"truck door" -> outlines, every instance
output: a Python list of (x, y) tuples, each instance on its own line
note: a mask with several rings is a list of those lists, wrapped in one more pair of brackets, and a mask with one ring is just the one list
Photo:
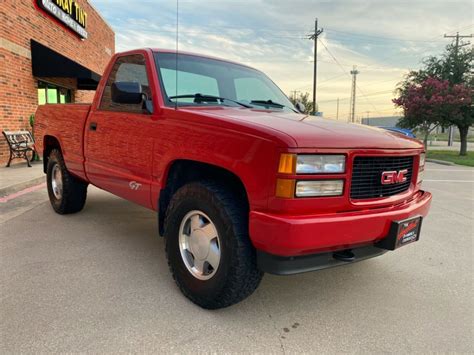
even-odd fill
[(147, 207), (151, 207), (150, 199), (153, 143), (153, 127), (156, 123), (148, 111), (144, 109), (143, 103), (137, 104), (127, 104), (115, 102), (112, 97), (112, 85), (117, 82), (137, 83), (141, 85), (142, 91), (148, 99), (152, 100), (152, 91), (149, 84), (150, 72), (146, 57), (140, 53), (118, 57), (110, 72), (99, 104), (90, 114), (85, 129), (85, 167), (88, 178), (95, 185), (105, 190)]

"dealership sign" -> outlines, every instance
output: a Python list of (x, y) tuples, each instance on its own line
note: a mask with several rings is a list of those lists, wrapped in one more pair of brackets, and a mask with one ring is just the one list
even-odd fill
[(38, 6), (57, 19), (73, 31), (82, 38), (86, 39), (88, 37), (88, 33), (86, 29), (87, 25), (87, 13), (79, 6), (75, 0), (37, 0)]

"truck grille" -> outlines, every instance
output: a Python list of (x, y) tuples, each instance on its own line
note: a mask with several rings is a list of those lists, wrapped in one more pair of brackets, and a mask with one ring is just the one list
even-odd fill
[[(355, 157), (353, 164), (353, 169), (350, 195), (352, 199), (364, 199), (386, 197), (398, 194), (404, 192), (409, 188), (411, 180), (413, 168), (413, 156), (407, 157)], [(381, 181), (382, 173), (388, 171), (399, 171), (407, 168), (406, 180), (405, 182), (386, 185), (382, 185)]]

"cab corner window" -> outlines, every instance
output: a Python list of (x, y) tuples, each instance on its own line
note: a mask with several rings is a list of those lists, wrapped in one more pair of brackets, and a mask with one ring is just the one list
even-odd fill
[(117, 59), (111, 71), (102, 96), (99, 108), (101, 110), (135, 113), (146, 113), (143, 101), (139, 103), (128, 103), (118, 102), (117, 98), (114, 100), (112, 93), (112, 88), (115, 83), (115, 87), (120, 87), (117, 83), (130, 84), (129, 87), (141, 87), (141, 92), (143, 93), (143, 97), (151, 99), (151, 92), (146, 71), (146, 61), (143, 55), (139, 54), (124, 56)]

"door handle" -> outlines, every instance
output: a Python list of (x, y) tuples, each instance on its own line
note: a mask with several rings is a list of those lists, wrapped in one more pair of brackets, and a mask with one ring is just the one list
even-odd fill
[(92, 131), (96, 131), (97, 129), (97, 123), (95, 122), (91, 122), (90, 125), (90, 130)]

